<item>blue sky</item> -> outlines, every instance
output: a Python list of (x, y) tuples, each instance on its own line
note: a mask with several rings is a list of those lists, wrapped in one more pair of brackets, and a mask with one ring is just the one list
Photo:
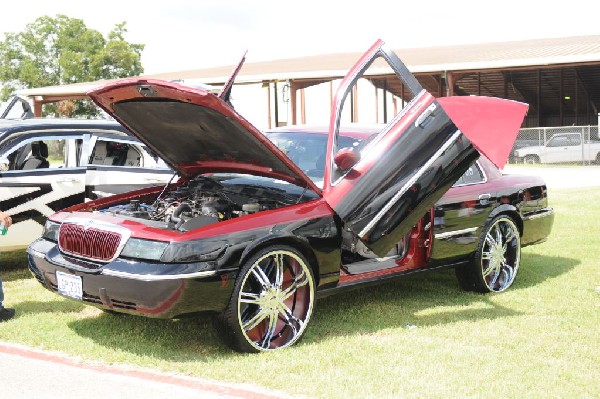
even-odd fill
[(439, 45), (516, 40), (536, 38), (600, 34), (600, 7), (594, 2), (579, 0), (556, 2), (525, 0), (484, 1), (468, 0), (440, 1), (372, 0), (360, 2), (360, 8), (347, 1), (325, 1), (307, 0), (291, 2), (283, 0), (242, 0), (220, 1), (188, 0), (154, 1), (103, 0), (99, 2), (56, 0), (27, 0), (24, 4), (13, 1), (5, 2), (0, 18), (0, 33), (21, 31), (39, 16), (63, 14), (84, 20), (87, 26), (106, 34), (117, 23), (126, 21), (128, 29), (127, 41), (146, 44), (142, 59), (146, 73), (165, 72), (235, 64), (244, 50), (248, 50), (247, 62), (326, 53), (353, 51), (362, 52), (378, 38), (382, 38), (393, 48), (424, 47)]

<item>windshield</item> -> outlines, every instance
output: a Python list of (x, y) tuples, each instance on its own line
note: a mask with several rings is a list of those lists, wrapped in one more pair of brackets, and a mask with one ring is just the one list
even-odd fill
[[(328, 135), (320, 133), (290, 132), (278, 132), (276, 133), (266, 133), (266, 136), (304, 172), (317, 186), (322, 187), (325, 165), (326, 150)], [(342, 136), (339, 140), (339, 148), (353, 148), (358, 151), (363, 146), (363, 140), (357, 138)]]

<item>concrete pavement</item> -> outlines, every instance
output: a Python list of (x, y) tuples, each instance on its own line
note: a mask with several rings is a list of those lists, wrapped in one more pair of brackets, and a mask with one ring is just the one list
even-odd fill
[(291, 397), (281, 393), (244, 385), (237, 385), (135, 368), (130, 369), (120, 366), (97, 365), (80, 361), (73, 358), (31, 349), (18, 345), (0, 342), (0, 398), (15, 399), (35, 398), (46, 399), (107, 399), (130, 399), (134, 398), (155, 399), (173, 398), (182, 399), (194, 398), (219, 399), (280, 399)]

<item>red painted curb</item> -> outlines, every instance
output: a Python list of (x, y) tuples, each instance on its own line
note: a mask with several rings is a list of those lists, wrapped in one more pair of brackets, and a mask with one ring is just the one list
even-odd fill
[(204, 381), (190, 377), (181, 377), (149, 371), (137, 370), (129, 370), (115, 366), (95, 365), (81, 362), (69, 357), (53, 354), (20, 346), (8, 344), (0, 342), (0, 353), (19, 356), (84, 369), (110, 374), (130, 377), (164, 383), (197, 390), (201, 392), (207, 392), (215, 394), (223, 395), (228, 398), (255, 399), (275, 399), (290, 398), (288, 396), (265, 391), (248, 389), (240, 387), (235, 387), (224, 383)]

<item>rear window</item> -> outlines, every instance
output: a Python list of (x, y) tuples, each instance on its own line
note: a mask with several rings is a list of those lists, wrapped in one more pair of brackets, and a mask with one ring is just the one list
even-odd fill
[(477, 163), (473, 163), (465, 172), (456, 182), (453, 186), (457, 186), (464, 185), (481, 183), (485, 181), (485, 177), (481, 169)]

